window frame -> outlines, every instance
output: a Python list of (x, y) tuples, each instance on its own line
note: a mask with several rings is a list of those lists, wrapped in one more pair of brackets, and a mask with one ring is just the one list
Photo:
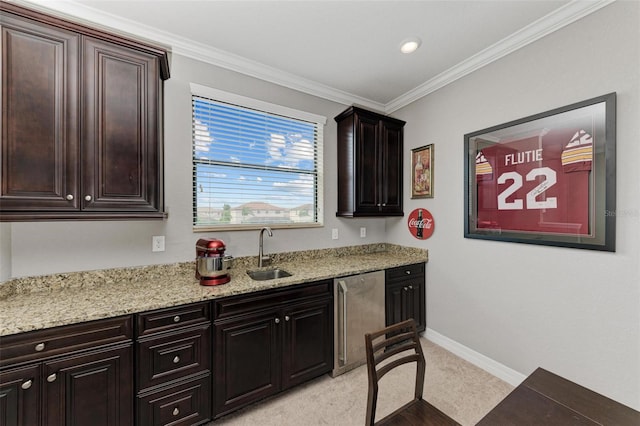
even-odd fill
[[(317, 127), (317, 136), (315, 151), (317, 159), (315, 160), (316, 172), (315, 188), (317, 213), (315, 222), (269, 223), (235, 224), (217, 225), (201, 225), (197, 226), (194, 222), (196, 215), (193, 204), (191, 218), (193, 232), (204, 232), (242, 230), (255, 230), (267, 226), (274, 229), (299, 228), (309, 228), (324, 227), (324, 161), (323, 157), (324, 143), (324, 129), (327, 119), (323, 116), (283, 106), (193, 83), (190, 83), (191, 96), (189, 101), (193, 102), (193, 97), (209, 98), (213, 101), (230, 104), (242, 108), (246, 108), (260, 111), (264, 113), (282, 116), (289, 118), (315, 123)], [(193, 110), (191, 116), (192, 127), (191, 144), (191, 163), (193, 169), (196, 165), (193, 155), (194, 144), (193, 127)], [(197, 196), (194, 192), (195, 176), (192, 172), (191, 191), (194, 204)]]

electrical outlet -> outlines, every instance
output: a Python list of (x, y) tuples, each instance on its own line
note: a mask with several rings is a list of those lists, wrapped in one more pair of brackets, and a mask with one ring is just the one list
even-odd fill
[(337, 240), (339, 237), (338, 230), (337, 228), (333, 228), (332, 231), (332, 238), (333, 240)]
[(360, 236), (361, 238), (365, 238), (366, 236), (366, 227), (361, 227), (360, 230)]
[(165, 236), (153, 236), (152, 239), (152, 252), (160, 252), (165, 251)]

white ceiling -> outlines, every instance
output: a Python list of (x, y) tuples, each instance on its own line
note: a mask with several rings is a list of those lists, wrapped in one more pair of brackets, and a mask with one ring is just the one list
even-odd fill
[[(608, 4), (612, 0), (599, 0), (423, 1), (294, 1), (82, 0), (68, 1), (46, 0), (17, 0), (16, 2), (101, 25), (169, 46), (174, 52), (345, 104), (357, 104), (389, 113), (495, 60)], [(410, 35), (422, 38), (422, 46), (414, 54), (399, 53), (399, 43)]]

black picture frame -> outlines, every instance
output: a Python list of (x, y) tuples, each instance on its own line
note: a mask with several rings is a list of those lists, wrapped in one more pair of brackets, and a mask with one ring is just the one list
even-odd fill
[(604, 95), (474, 132), (464, 135), (465, 193), (464, 238), (470, 238), (615, 252), (616, 192), (616, 92)]

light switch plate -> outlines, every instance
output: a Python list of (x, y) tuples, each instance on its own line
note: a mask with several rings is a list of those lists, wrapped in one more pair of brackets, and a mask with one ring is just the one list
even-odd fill
[(337, 240), (339, 237), (338, 230), (337, 228), (333, 228), (332, 231), (332, 238), (333, 240)]

